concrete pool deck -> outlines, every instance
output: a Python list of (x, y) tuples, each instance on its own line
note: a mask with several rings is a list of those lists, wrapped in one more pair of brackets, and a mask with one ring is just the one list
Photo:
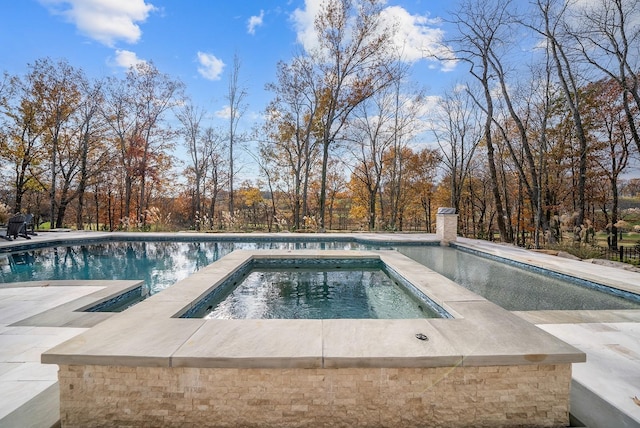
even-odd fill
[[(568, 343), (577, 347), (587, 354), (587, 363), (573, 365), (572, 380), (572, 413), (583, 415), (583, 423), (590, 427), (640, 427), (640, 401), (636, 402), (634, 398), (640, 399), (640, 310), (609, 310), (605, 311), (544, 311), (514, 312), (518, 315)], [(545, 268), (553, 271), (607, 285), (640, 295), (640, 273), (573, 260), (525, 250), (521, 248), (482, 241), (460, 238), (457, 243), (500, 257)]]
[[(640, 426), (640, 407), (634, 403), (633, 397), (640, 395), (640, 311), (556, 311), (517, 313), (522, 317), (587, 353), (587, 363), (573, 365), (572, 409), (587, 407), (606, 418), (602, 421), (593, 420), (588, 426)], [(41, 305), (48, 297), (32, 297), (39, 294), (45, 296), (53, 290), (47, 287), (10, 288), (3, 284), (0, 290), (13, 293), (21, 302), (26, 311), (1, 312), (4, 316), (0, 322), (1, 368), (0, 381), (18, 382), (21, 394), (15, 394), (15, 387), (0, 389), (0, 426), (14, 426), (9, 417), (22, 414), (24, 422), (35, 421), (38, 413), (51, 413), (52, 404), (36, 403), (44, 390), (49, 390), (49, 397), (55, 397), (55, 370), (55, 366), (40, 367), (34, 355), (42, 352), (46, 347), (53, 346), (71, 336), (85, 331), (85, 327), (11, 327), (14, 323), (29, 317), (34, 312), (45, 310)], [(510, 259), (520, 261), (637, 292), (640, 287), (640, 274), (526, 251), (519, 248), (460, 238), (458, 243)], [(0, 241), (0, 248), (11, 248), (16, 244), (35, 244), (39, 242), (52, 242), (99, 239), (112, 234), (68, 232), (70, 233), (41, 234), (29, 241), (21, 239), (12, 242)], [(335, 234), (342, 237), (388, 242), (406, 242), (435, 241), (435, 235), (415, 234)], [(30, 357), (17, 347), (4, 347), (16, 340), (33, 344)], [(55, 293), (59, 304), (65, 301), (73, 302), (81, 288), (77, 288), (73, 293)], [(57, 339), (47, 338), (42, 347), (42, 333), (48, 331), (37, 328), (47, 329), (59, 335)], [(31, 412), (23, 412), (28, 408), (20, 405), (29, 403), (21, 396), (30, 394), (37, 399), (30, 402)], [(43, 389), (39, 382), (37, 373), (44, 373), (50, 383)], [(268, 234), (244, 234), (239, 237), (249, 240), (256, 236), (268, 238)], [(312, 238), (333, 239), (334, 234), (322, 235), (312, 234)], [(298, 234), (277, 234), (278, 237), (305, 238)], [(187, 234), (163, 234), (157, 236), (181, 238)], [(23, 362), (31, 365), (18, 369), (17, 363)], [(208, 240), (218, 236), (207, 235)], [(31, 426), (45, 426), (37, 423)], [(144, 235), (149, 238), (156, 234)], [(576, 392), (580, 401), (576, 401)]]
[(84, 308), (140, 285), (140, 281), (34, 281), (0, 285), (0, 427), (51, 427), (59, 421), (59, 395), (57, 366), (41, 364), (41, 354), (50, 348), (68, 340), (109, 318), (113, 314), (102, 312), (79, 312)]

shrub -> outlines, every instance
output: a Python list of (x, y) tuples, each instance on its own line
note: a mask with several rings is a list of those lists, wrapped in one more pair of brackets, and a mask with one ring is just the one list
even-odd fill
[(550, 249), (558, 251), (563, 251), (584, 260), (584, 259), (599, 258), (603, 255), (601, 248), (597, 246), (585, 244), (557, 244), (547, 247)]
[(4, 203), (0, 202), (0, 224), (5, 224), (7, 223), (10, 216), (9, 209)]

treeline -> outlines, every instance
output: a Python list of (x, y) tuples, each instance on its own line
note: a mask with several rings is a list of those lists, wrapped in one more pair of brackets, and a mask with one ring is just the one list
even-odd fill
[(45, 57), (28, 66), (29, 70), (24, 76), (5, 76), (1, 86), (0, 103), (3, 112), (0, 145), (0, 156), (3, 165), (4, 199), (11, 212), (32, 211), (40, 223), (45, 221), (58, 228), (71, 224), (81, 230), (89, 223), (112, 229), (131, 224), (146, 224), (147, 218), (159, 196), (166, 196), (170, 183), (176, 181), (172, 176), (172, 150), (176, 134), (166, 123), (166, 115), (181, 99), (182, 84), (157, 70), (152, 64), (140, 64), (123, 78), (88, 79), (81, 69), (74, 67), (64, 60), (54, 61)]
[[(229, 123), (223, 130), (209, 125), (207, 112), (187, 99), (182, 82), (160, 72), (152, 63), (139, 64), (121, 78), (90, 79), (64, 60), (39, 59), (22, 76), (5, 76), (0, 87), (1, 108), (0, 153), (4, 193), (0, 196), (11, 212), (30, 211), (53, 227), (115, 229), (280, 230), (432, 230), (437, 206), (452, 206), (458, 210), (462, 235), (537, 246), (553, 243), (570, 231), (578, 242), (588, 240), (594, 230), (608, 229), (615, 247), (621, 190), (636, 197), (638, 180), (621, 180), (638, 157), (640, 116), (639, 71), (640, 7), (639, 1), (607, 0), (570, 5), (560, 0), (536, 0), (520, 11), (521, 2), (463, 0), (448, 19), (455, 32), (434, 58), (469, 69), (468, 80), (455, 82), (445, 94), (435, 98), (411, 81), (407, 61), (393, 47), (399, 29), (380, 19), (385, 7), (382, 1), (327, 0), (315, 19), (317, 44), (276, 65), (278, 78), (266, 88), (273, 96), (260, 122), (248, 133), (236, 129), (246, 107), (246, 89), (239, 85), (240, 61), (236, 59), (228, 80)], [(249, 153), (260, 173), (255, 180), (236, 184), (238, 151)], [(177, 152), (187, 153), (182, 163), (174, 157)]]

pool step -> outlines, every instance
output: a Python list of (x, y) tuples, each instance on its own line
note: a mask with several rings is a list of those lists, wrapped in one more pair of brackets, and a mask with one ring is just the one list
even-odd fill
[(585, 427), (615, 427), (619, 428), (634, 427), (638, 427), (638, 421), (632, 418), (620, 409), (614, 406), (576, 380), (572, 380), (571, 387), (571, 413), (584, 424)]
[(52, 385), (12, 412), (0, 420), (0, 427), (16, 427), (27, 428), (52, 427), (50, 428), (60, 427), (60, 417), (59, 384), (57, 382)]

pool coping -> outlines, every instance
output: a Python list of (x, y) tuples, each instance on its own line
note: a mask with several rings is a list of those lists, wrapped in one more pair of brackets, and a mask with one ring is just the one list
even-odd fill
[[(375, 251), (324, 250), (236, 250), (174, 285), (74, 338), (43, 353), (41, 359), (45, 364), (169, 367), (256, 368), (423, 367), (435, 367), (584, 363), (586, 358), (583, 352), (416, 262), (393, 250)], [(379, 257), (452, 315), (454, 319), (385, 320), (213, 320), (176, 318), (225, 280), (237, 266), (247, 263), (252, 257), (293, 257), (336, 258)], [(426, 341), (415, 338), (419, 332), (430, 338)]]
[(355, 243), (388, 246), (401, 244), (421, 246), (430, 245), (440, 245), (440, 240), (433, 234), (422, 234), (400, 233), (391, 234), (361, 233), (307, 233), (273, 232), (230, 233), (224, 232), (214, 233), (190, 231), (186, 232), (69, 232), (41, 232), (30, 240), (12, 241), (0, 240), (0, 255), (16, 252), (20, 252), (49, 247), (98, 243), (127, 241), (134, 242), (161, 242), (165, 241), (178, 242), (334, 242)]
[(61, 327), (90, 328), (114, 315), (114, 312), (104, 311), (89, 311), (87, 310), (107, 301), (115, 299), (130, 292), (140, 291), (142, 296), (144, 281), (140, 280), (37, 280), (39, 281), (17, 282), (7, 284), (7, 288), (32, 287), (64, 287), (79, 286), (100, 287), (100, 289), (83, 296), (25, 318), (9, 325), (11, 327), (26, 327), (30, 326), (45, 327)]

